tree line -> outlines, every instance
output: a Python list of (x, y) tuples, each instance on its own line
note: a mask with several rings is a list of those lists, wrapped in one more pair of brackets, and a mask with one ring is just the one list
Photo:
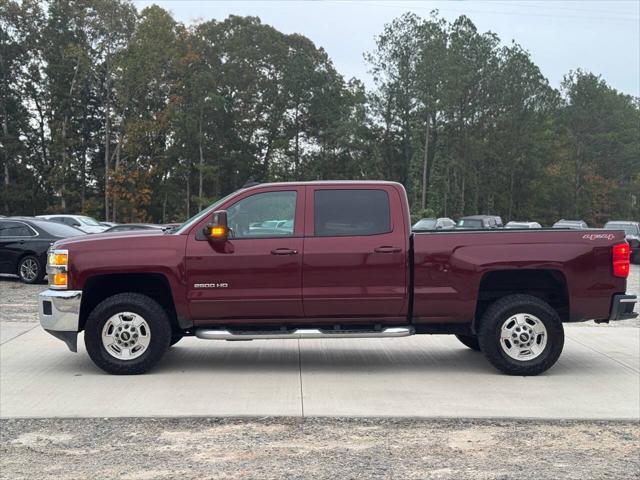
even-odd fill
[(568, 72), (559, 90), (552, 88), (524, 48), (516, 43), (505, 44), (492, 32), (481, 33), (465, 15), (450, 23), (435, 13), (426, 19), (409, 13), (391, 21), (376, 38), (375, 50), (365, 53), (376, 87), (368, 91), (359, 79), (344, 79), (324, 50), (302, 35), (283, 33), (253, 17), (236, 16), (187, 25), (175, 20), (169, 12), (155, 5), (138, 12), (130, 2), (121, 0), (6, 0), (0, 3), (0, 104), (1, 130), (0, 208), (3, 214), (82, 213), (113, 221), (178, 221), (189, 217), (214, 200), (242, 186), (247, 180), (272, 181), (331, 179), (382, 179), (399, 181), (406, 187), (415, 217), (494, 213), (506, 219), (542, 221), (546, 225), (560, 218), (580, 218), (596, 226), (611, 218), (640, 219), (640, 100), (616, 91), (597, 75), (581, 70)]

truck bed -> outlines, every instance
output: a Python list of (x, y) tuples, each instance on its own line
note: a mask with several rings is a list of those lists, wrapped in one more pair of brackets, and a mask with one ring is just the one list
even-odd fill
[[(608, 318), (612, 297), (625, 291), (626, 279), (613, 276), (611, 246), (624, 240), (624, 234), (618, 231), (537, 229), (533, 230), (484, 230), (421, 232), (412, 234), (414, 296), (412, 316), (415, 323), (464, 323), (473, 322), (477, 306), (488, 302), (511, 288), (527, 288), (541, 296), (548, 295), (551, 303), (564, 304), (564, 321), (577, 321)], [(565, 293), (559, 296), (557, 287)]]

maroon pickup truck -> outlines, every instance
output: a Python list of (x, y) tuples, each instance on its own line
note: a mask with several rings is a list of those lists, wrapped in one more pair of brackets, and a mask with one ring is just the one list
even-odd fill
[(622, 231), (584, 230), (508, 230), (411, 232), (409, 208), (403, 185), (389, 182), (314, 182), (265, 184), (242, 189), (227, 196), (172, 231), (139, 231), (76, 237), (56, 242), (48, 254), (49, 289), (40, 294), (40, 321), (45, 330), (64, 341), (75, 353), (78, 333), (82, 331), (89, 356), (101, 369), (114, 374), (138, 374), (155, 366), (169, 347), (185, 336), (221, 340), (400, 337), (416, 334), (455, 334), (465, 346), (482, 351), (493, 365), (509, 375), (534, 375), (545, 371), (557, 361), (564, 344), (563, 322), (577, 322), (592, 319), (605, 322), (634, 317), (635, 296), (625, 294), (629, 265), (629, 248)]

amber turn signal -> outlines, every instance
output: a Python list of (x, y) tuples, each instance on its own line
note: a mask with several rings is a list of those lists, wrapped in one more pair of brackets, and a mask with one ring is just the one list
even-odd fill
[(57, 287), (66, 287), (67, 285), (67, 273), (65, 272), (63, 273), (56, 273), (50, 274), (51, 278), (51, 285)]
[(222, 238), (226, 236), (226, 227), (222, 226), (214, 226), (210, 227), (210, 234), (211, 238)]

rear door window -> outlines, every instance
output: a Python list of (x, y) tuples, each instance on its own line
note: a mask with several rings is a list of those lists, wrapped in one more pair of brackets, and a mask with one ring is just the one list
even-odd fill
[(314, 235), (320, 237), (343, 236), (364, 236), (388, 233), (392, 231), (391, 224), (389, 198), (386, 190), (376, 189), (321, 189), (314, 192)]
[(0, 237), (26, 237), (35, 236), (35, 234), (29, 227), (24, 224), (20, 222), (0, 222)]

